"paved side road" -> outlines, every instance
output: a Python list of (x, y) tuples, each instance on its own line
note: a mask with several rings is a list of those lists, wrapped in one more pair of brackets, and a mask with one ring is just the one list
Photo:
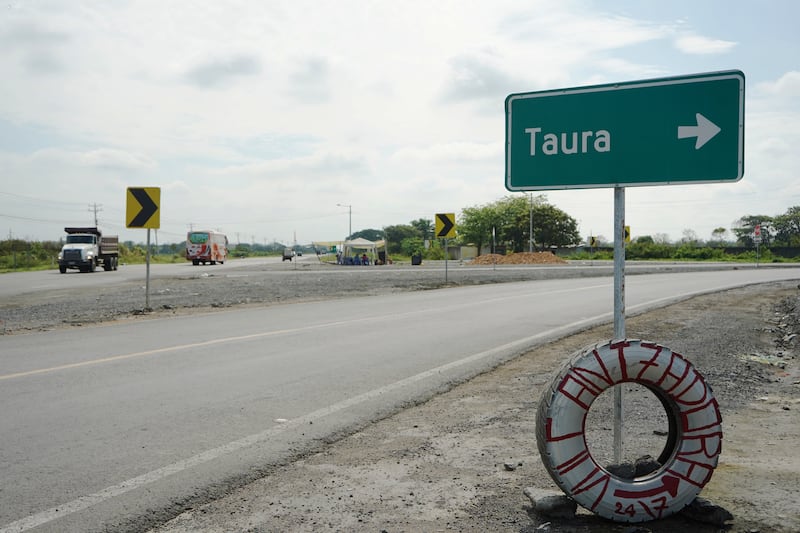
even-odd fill
[[(555, 369), (577, 349), (609, 338), (613, 329), (607, 325), (584, 332), (540, 348), (438, 396), (318, 449), (300, 460), (277, 468), (268, 476), (206, 505), (187, 502), (174, 520), (153, 529), (150, 533), (313, 531), (415, 532), (419, 531), (624, 532), (627, 526), (609, 522), (581, 510), (575, 520), (558, 520), (536, 515), (523, 491), (527, 488), (556, 490), (538, 457), (535, 438), (536, 402)], [(800, 531), (800, 512), (795, 491), (800, 482), (800, 462), (795, 446), (800, 439), (800, 374), (798, 368), (796, 335), (800, 332), (800, 295), (795, 281), (748, 287), (696, 298), (627, 320), (628, 336), (661, 343), (689, 359), (713, 388), (723, 416), (723, 450), (717, 470), (701, 495), (731, 512), (735, 518), (727, 531), (738, 533), (755, 531), (784, 533)], [(653, 397), (626, 390), (625, 453), (658, 455), (662, 443), (655, 437)], [(712, 533), (720, 530), (677, 515), (664, 520), (642, 524), (636, 531)], [(611, 431), (608, 415), (600, 413), (587, 433), (593, 455), (608, 453)]]

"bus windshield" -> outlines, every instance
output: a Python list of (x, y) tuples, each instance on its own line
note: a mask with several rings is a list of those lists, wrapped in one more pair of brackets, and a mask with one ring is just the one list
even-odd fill
[(208, 233), (202, 232), (189, 233), (188, 241), (193, 244), (203, 244), (208, 242), (209, 237)]

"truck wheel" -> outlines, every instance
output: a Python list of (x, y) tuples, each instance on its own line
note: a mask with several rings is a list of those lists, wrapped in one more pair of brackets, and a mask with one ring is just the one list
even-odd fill
[(62, 274), (66, 273), (67, 269), (67, 267), (65, 266), (59, 266), (59, 270), (61, 274)]
[(113, 269), (114, 271), (118, 270), (118, 257), (114, 257), (113, 260)]
[[(712, 391), (701, 375), (683, 356), (657, 344), (639, 340), (626, 339), (621, 341), (601, 343), (578, 351), (564, 366), (545, 390), (538, 406), (536, 433), (539, 452), (548, 473), (564, 492), (585, 508), (605, 518), (619, 522), (640, 522), (664, 518), (680, 510), (692, 501), (711, 478), (721, 452), (722, 433), (720, 412)], [(668, 436), (665, 447), (658, 458), (659, 468), (645, 475), (628, 479), (614, 474), (595, 461), (585, 439), (585, 422), (592, 403), (602, 392), (622, 383), (636, 383), (645, 387), (660, 400), (669, 421)]]
[(93, 260), (90, 264), (88, 271), (91, 272), (95, 272), (96, 270), (96, 262)]

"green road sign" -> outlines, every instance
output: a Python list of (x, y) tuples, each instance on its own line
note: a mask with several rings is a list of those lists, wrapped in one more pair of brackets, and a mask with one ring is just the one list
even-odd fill
[(506, 189), (513, 191), (722, 182), (733, 182), (742, 179), (744, 167), (744, 73), (735, 70), (721, 72), (509, 95), (506, 99)]

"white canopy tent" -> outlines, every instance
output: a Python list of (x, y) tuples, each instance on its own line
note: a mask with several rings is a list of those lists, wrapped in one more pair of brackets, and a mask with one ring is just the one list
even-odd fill
[(378, 248), (386, 248), (385, 240), (382, 240), (374, 242), (363, 238), (359, 238), (343, 242), (342, 255), (343, 260), (347, 258), (366, 253), (370, 259), (371, 264), (375, 264), (376, 259), (378, 256)]

